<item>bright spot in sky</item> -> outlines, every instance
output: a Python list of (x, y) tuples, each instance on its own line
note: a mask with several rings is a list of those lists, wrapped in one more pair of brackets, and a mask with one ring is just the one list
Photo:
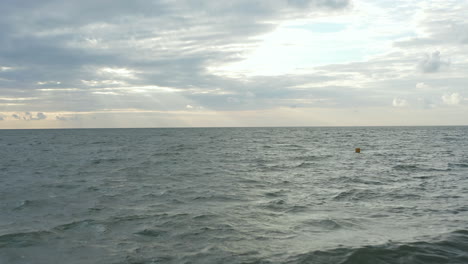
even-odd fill
[[(350, 22), (331, 22), (333, 18), (311, 21), (292, 21), (281, 24), (273, 32), (257, 37), (262, 42), (254, 49), (245, 55), (244, 60), (225, 65), (208, 68), (214, 73), (227, 76), (245, 75), (250, 76), (262, 75), (269, 76), (288, 74), (301, 74), (316, 66), (332, 64), (341, 64), (366, 60), (370, 57), (380, 53), (389, 48), (392, 40), (409, 35), (408, 29), (395, 28), (386, 38), (382, 38), (380, 31), (374, 29), (380, 25), (364, 25), (353, 15)], [(376, 24), (380, 21), (376, 20)]]
[(131, 79), (135, 78), (135, 71), (125, 68), (110, 68), (107, 67), (99, 69), (99, 71), (102, 75), (111, 76), (119, 78), (127, 78)]

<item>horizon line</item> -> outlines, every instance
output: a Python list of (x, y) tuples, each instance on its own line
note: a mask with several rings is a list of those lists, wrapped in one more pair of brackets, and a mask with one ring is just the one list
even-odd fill
[(215, 129), (226, 128), (378, 128), (417, 127), (468, 127), (468, 125), (353, 125), (343, 125), (339, 126), (335, 125), (330, 125), (326, 126), (179, 126), (169, 127), (171, 126), (163, 127), (74, 127), (52, 128), (0, 128), (0, 130), (45, 130), (69, 130), (92, 129), (202, 129), (211, 128)]

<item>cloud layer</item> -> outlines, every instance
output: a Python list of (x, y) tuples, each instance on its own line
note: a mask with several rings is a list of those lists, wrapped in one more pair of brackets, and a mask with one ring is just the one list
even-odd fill
[[(319, 109), (330, 116), (330, 124), (340, 125), (333, 120), (333, 111), (363, 111), (373, 108), (389, 111), (412, 111), (445, 109), (449, 104), (460, 115), (467, 112), (466, 99), (468, 80), (468, 34), (466, 30), (468, 5), (462, 1), (429, 2), (423, 1), (378, 1), (317, 0), (235, 1), (224, 3), (217, 1), (177, 1), (173, 0), (131, 1), (21, 1), (5, 0), (0, 3), (0, 109), (3, 126), (21, 127), (20, 122), (33, 121), (44, 126), (80, 125), (86, 119), (86, 126), (95, 126), (93, 117), (110, 116), (119, 126), (141, 118), (143, 127), (149, 115), (156, 120), (149, 126), (182, 125), (204, 125), (199, 116), (204, 115), (210, 125), (223, 124), (226, 115), (235, 120), (231, 123), (242, 125), (243, 113), (259, 111), (281, 112), (299, 116), (298, 111), (305, 115)], [(282, 125), (281, 120), (275, 120), (271, 125)], [(165, 120), (184, 120), (179, 123)]]

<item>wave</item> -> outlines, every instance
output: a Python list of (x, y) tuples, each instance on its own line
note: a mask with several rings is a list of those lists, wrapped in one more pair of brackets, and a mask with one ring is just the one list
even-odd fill
[(118, 158), (98, 158), (91, 160), (91, 162), (94, 166), (95, 165), (103, 163), (108, 163), (113, 164), (118, 163), (125, 160)]
[(309, 162), (302, 162), (302, 163), (296, 166), (296, 168), (311, 168), (317, 165)]
[(54, 233), (47, 231), (34, 231), (32, 232), (25, 232), (15, 233), (0, 235), (0, 248), (4, 248), (13, 247), (18, 248), (27, 247), (43, 243), (45, 237)]
[(260, 206), (263, 208), (276, 211), (280, 210), (280, 211), (289, 209), (290, 208), (290, 204), (289, 206), (284, 199), (276, 199), (263, 204)]
[(291, 158), (292, 160), (307, 161), (320, 161), (331, 158), (334, 156), (332, 155), (302, 155), (300, 156), (295, 156)]
[(409, 264), (464, 264), (468, 263), (468, 230), (459, 230), (444, 236), (434, 239), (434, 241), (421, 241), (409, 243), (398, 243), (392, 242), (382, 245), (373, 245), (356, 248), (338, 248), (325, 251), (314, 251), (290, 257), (285, 263), (303, 263), (326, 264), (334, 263), (347, 264), (398, 264), (402, 263)]
[[(356, 247), (343, 247), (324, 250), (317, 250), (294, 255), (284, 252), (265, 255), (253, 248), (249, 250), (232, 248), (214, 245), (201, 246), (191, 252), (184, 252), (178, 256), (161, 254), (144, 256), (140, 253), (128, 255), (125, 262), (118, 263), (276, 263), (299, 264), (372, 264), (462, 264), (468, 263), (468, 230), (460, 230), (449, 234), (426, 241), (421, 241), (405, 243), (389, 242), (385, 244)], [(195, 239), (209, 232), (213, 236), (223, 236), (227, 231), (232, 237), (236, 231), (229, 226), (224, 226), (196, 229), (182, 235), (184, 239)], [(164, 234), (150, 230), (144, 230), (142, 235), (147, 235), (151, 237), (158, 237)], [(259, 242), (264, 239), (261, 235), (254, 239)], [(280, 238), (285, 234), (278, 234)]]
[(103, 232), (107, 229), (105, 223), (100, 221), (90, 219), (86, 219), (84, 220), (74, 221), (69, 223), (60, 225), (53, 228), (52, 230), (58, 232), (64, 232), (74, 230), (91, 230), (99, 232)]
[(267, 197), (283, 197), (287, 195), (285, 194), (287, 194), (285, 190), (271, 190), (273, 191), (266, 192), (264, 195)]
[(459, 163), (450, 163), (447, 165), (451, 168), (468, 168), (468, 162), (463, 162)]
[(300, 163), (289, 164), (287, 163), (275, 164), (271, 164), (261, 163), (256, 165), (256, 169), (263, 172), (282, 172), (286, 171), (288, 172), (294, 169), (303, 169), (314, 168), (318, 164), (306, 159), (306, 161), (305, 161), (301, 159), (293, 159), (301, 161)]
[(135, 234), (147, 237), (161, 237), (167, 234), (168, 232), (168, 231), (156, 229), (146, 229), (139, 231), (135, 233)]
[(397, 170), (414, 172), (421, 171), (427, 172), (436, 171), (440, 171), (438, 172), (445, 171), (449, 171), (451, 170), (450, 166), (444, 169), (440, 168), (422, 167), (412, 164), (399, 164), (401, 165), (396, 165), (392, 167), (392, 169)]
[(379, 197), (381, 195), (380, 194), (372, 190), (368, 189), (350, 189), (352, 190), (343, 191), (338, 194), (334, 197), (333, 196), (333, 200), (338, 201), (344, 201), (342, 200), (351, 201), (357, 201), (366, 200)]
[[(310, 219), (312, 220), (307, 220), (303, 222), (303, 225), (307, 226), (314, 229), (318, 232), (326, 232), (334, 230), (343, 229), (350, 229), (359, 228), (359, 225), (353, 221), (348, 219), (348, 220), (343, 219), (337, 220), (339, 219)], [(299, 228), (303, 228), (302, 226)]]
[(243, 198), (235, 195), (221, 194), (206, 194), (198, 196), (197, 196), (191, 199), (194, 201), (199, 201), (218, 202), (228, 202), (245, 201)]
[(38, 202), (34, 200), (35, 201), (31, 200), (23, 200), (18, 206), (13, 209), (14, 210), (20, 210), (33, 205), (33, 206), (37, 204)]
[(281, 149), (283, 151), (294, 151), (303, 150), (306, 148), (302, 145), (294, 144), (279, 144), (273, 147), (275, 147)]

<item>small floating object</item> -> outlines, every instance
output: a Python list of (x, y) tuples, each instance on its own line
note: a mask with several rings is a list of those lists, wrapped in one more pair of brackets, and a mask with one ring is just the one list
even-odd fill
[(359, 148), (355, 148), (355, 153), (360, 153), (361, 149)]

